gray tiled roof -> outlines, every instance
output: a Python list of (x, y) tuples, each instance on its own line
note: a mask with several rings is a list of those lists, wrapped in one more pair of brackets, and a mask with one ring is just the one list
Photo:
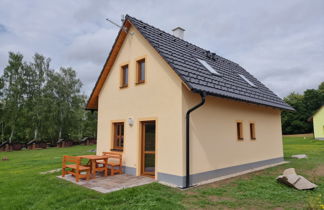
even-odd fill
[[(127, 15), (125, 20), (129, 20), (146, 39), (174, 70), (191, 90), (196, 92), (205, 91), (207, 94), (217, 96), (229, 98), (259, 104), (265, 105), (282, 109), (293, 110), (293, 108), (287, 104), (280, 98), (254, 77), (239, 65), (229, 60), (203, 49), (152, 26)], [(209, 72), (197, 59), (204, 60), (218, 72), (221, 76)], [(255, 88), (250, 85), (239, 76), (239, 74), (243, 75), (249, 80), (257, 86)]]

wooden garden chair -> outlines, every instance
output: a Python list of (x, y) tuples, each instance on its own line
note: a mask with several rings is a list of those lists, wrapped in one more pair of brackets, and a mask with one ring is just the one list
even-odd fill
[(103, 152), (103, 155), (108, 156), (108, 160), (107, 165), (109, 170), (111, 171), (111, 175), (115, 175), (115, 173), (123, 174), (122, 167), (122, 154), (113, 152)]
[[(90, 178), (90, 167), (81, 165), (81, 159), (80, 157), (68, 156), (63, 156), (62, 167), (62, 177), (63, 177), (67, 174), (71, 174), (76, 177), (76, 182), (78, 182), (80, 178), (86, 178), (86, 180), (89, 180)], [(67, 163), (75, 163), (73, 164), (65, 164)], [(80, 173), (82, 172), (87, 172), (84, 174)], [(67, 171), (66, 169), (72, 169)]]

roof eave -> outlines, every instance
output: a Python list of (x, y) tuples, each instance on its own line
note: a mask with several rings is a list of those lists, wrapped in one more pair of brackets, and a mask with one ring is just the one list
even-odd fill
[[(85, 108), (87, 110), (98, 110), (98, 96), (101, 89), (102, 88), (98, 86), (100, 81), (101, 81), (108, 63), (112, 58), (112, 54), (114, 50), (116, 47), (117, 43), (121, 36), (123, 32), (126, 33), (124, 29), (126, 27), (128, 30), (130, 26), (130, 21), (126, 18), (123, 24), (116, 37), (113, 45), (111, 49), (103, 67), (100, 74), (92, 91)], [(125, 38), (122, 38), (124, 39), (120, 42), (123, 42)], [(118, 51), (117, 49), (117, 55), (118, 53), (119, 49)], [(107, 76), (109, 72), (110, 71), (108, 71)], [(105, 77), (104, 80), (106, 79)], [(99, 87), (99, 91), (98, 89)]]
[(237, 101), (253, 104), (269, 107), (286, 111), (296, 111), (295, 109), (287, 104), (290, 107), (276, 106), (270, 105), (262, 103), (240, 99), (233, 97), (225, 96), (220, 94), (212, 93), (198, 89), (192, 89), (192, 93), (193, 92), (197, 93), (206, 92), (207, 95), (217, 97), (224, 98)]

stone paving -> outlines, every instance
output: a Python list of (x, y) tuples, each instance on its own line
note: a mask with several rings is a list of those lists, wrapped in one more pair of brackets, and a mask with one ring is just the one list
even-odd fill
[(84, 180), (86, 179), (81, 179), (78, 183), (75, 181), (75, 177), (69, 174), (70, 175), (65, 175), (65, 177), (60, 176), (56, 176), (59, 178), (79, 185), (102, 193), (108, 193), (119, 190), (134, 187), (143, 185), (155, 182), (155, 180), (151, 178), (142, 176), (136, 176), (124, 174), (105, 177), (101, 175), (96, 175), (98, 176), (94, 179), (90, 179), (89, 181)]
[(41, 172), (39, 173), (42, 175), (44, 175), (58, 172), (62, 170), (62, 168), (57, 168), (59, 169), (54, 169), (49, 171)]

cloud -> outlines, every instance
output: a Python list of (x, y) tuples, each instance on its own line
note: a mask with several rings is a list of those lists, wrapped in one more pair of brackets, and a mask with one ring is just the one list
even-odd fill
[(103, 64), (95, 64), (91, 62), (82, 62), (84, 63), (76, 64), (72, 67), (75, 69), (78, 69), (78, 75), (83, 84), (83, 92), (89, 95), (91, 92), (94, 86), (94, 84), (97, 80), (98, 76), (100, 73), (103, 66)]
[(121, 15), (127, 13), (168, 32), (178, 26), (186, 28), (185, 39), (204, 48), (215, 52), (238, 63), (260, 80), (276, 93), (283, 97), (293, 91), (301, 92), (308, 88), (315, 88), (324, 78), (324, 0), (314, 0), (310, 3), (304, 0), (267, 1), (251, 0), (242, 1), (232, 0), (221, 1), (207, 0), (202, 3), (193, 0), (167, 1), (126, 1), (86, 0), (82, 1), (72, 0), (44, 1), (40, 0), (20, 1), (2, 0), (0, 4), (0, 75), (7, 62), (8, 51), (18, 51), (24, 54), (28, 61), (36, 51), (52, 58), (52, 67), (57, 69), (61, 66), (70, 66), (76, 69), (84, 85), (83, 89), (85, 93), (90, 94), (118, 32), (118, 28), (104, 20), (108, 17), (119, 23)]
[(0, 25), (0, 33), (8, 32), (7, 31), (7, 30), (5, 26), (6, 25), (0, 24)]
[(102, 28), (92, 33), (87, 33), (79, 36), (75, 38), (71, 44), (66, 48), (66, 54), (67, 58), (76, 61), (83, 61), (81, 60), (90, 61), (98, 64), (102, 64), (107, 57), (115, 38), (117, 35), (116, 30), (111, 30)]
[(324, 81), (324, 60), (320, 58), (324, 56), (323, 51), (319, 46), (323, 45), (324, 41), (323, 32), (315, 29), (306, 33), (302, 31), (284, 36), (286, 37), (269, 39), (265, 40), (254, 45), (251, 49), (247, 49), (244, 53), (237, 53), (235, 60), (239, 63), (281, 96), (286, 96), (292, 91), (301, 92), (308, 88), (316, 88), (320, 82)]

